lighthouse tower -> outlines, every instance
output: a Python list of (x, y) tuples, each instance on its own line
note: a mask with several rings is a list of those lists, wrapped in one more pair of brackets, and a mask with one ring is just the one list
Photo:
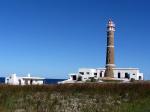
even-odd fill
[(107, 26), (107, 43), (106, 58), (106, 67), (105, 65), (106, 69), (105, 72), (104, 77), (114, 78), (114, 76), (113, 69), (111, 69), (115, 67), (114, 60), (114, 39), (115, 25), (112, 20), (109, 20)]

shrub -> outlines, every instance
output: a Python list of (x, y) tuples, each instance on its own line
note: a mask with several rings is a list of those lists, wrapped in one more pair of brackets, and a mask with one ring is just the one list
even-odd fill
[(82, 77), (80, 76), (79, 75), (77, 81), (82, 81)]

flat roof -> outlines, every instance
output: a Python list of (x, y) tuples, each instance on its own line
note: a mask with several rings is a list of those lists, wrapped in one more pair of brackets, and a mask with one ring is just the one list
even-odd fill
[[(139, 68), (114, 68), (112, 69), (119, 70), (139, 70)], [(107, 69), (105, 68), (79, 68), (79, 70), (82, 69)]]
[(20, 77), (19, 78), (25, 79), (29, 79), (38, 80), (42, 80), (46, 78), (34, 77)]
[[(126, 70), (139, 70), (139, 68), (112, 68), (116, 70), (116, 69), (121, 70), (121, 69)], [(98, 69), (107, 69), (105, 68), (95, 68)]]

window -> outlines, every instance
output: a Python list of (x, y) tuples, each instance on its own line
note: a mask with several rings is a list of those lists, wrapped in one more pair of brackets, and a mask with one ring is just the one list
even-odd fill
[(86, 74), (89, 74), (89, 72), (86, 72)]
[(125, 74), (125, 78), (129, 78), (128, 79), (130, 78), (130, 74), (126, 73)]
[(79, 72), (79, 74), (84, 75), (84, 72)]
[(121, 77), (120, 75), (121, 75), (119, 71), (118, 74), (118, 78), (122, 78)]
[(94, 73), (95, 76), (97, 76), (97, 73)]

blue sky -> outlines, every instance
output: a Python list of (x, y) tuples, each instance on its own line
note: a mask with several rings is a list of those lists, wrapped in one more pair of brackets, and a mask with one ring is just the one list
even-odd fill
[(150, 79), (150, 35), (150, 1), (148, 0), (79, 0), (1, 0), (0, 4), (0, 72), (1, 76), (5, 76), (10, 73), (25, 74), (29, 73), (40, 76), (52, 78), (67, 78), (68, 73), (77, 72), (78, 68), (85, 67), (94, 68), (101, 67), (105, 67), (106, 36), (106, 24), (109, 18), (112, 18), (116, 25), (115, 40), (115, 62), (117, 67), (138, 67), (144, 74), (146, 79)]

